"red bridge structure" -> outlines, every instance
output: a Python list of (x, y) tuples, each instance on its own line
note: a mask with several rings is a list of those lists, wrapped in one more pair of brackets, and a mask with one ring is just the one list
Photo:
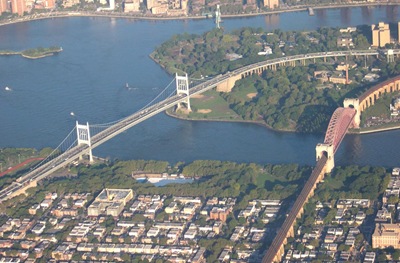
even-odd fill
[(316, 149), (316, 156), (317, 162), (324, 153), (327, 157), (327, 159), (325, 172), (331, 172), (334, 167), (334, 155), (339, 147), (340, 144), (345, 136), (347, 132), (350, 127), (354, 126), (354, 118), (356, 114), (356, 110), (353, 108), (346, 108), (340, 107), (336, 109), (331, 118), (325, 136), (324, 143), (317, 144)]
[(285, 220), (276, 235), (262, 261), (264, 263), (280, 262), (284, 253), (284, 246), (287, 242), (287, 237), (294, 237), (294, 227), (296, 220), (302, 216), (304, 206), (313, 195), (318, 183), (322, 181), (326, 173), (330, 173), (334, 167), (334, 156), (347, 132), (350, 127), (359, 128), (362, 110), (363, 111), (368, 107), (374, 105), (375, 101), (385, 93), (391, 92), (400, 91), (400, 76), (389, 79), (369, 89), (357, 98), (344, 99), (344, 107), (340, 107), (336, 109), (331, 118), (325, 136), (324, 143), (317, 144), (316, 149), (316, 155), (317, 163), (310, 177), (304, 186)]
[(264, 263), (277, 262), (281, 261), (282, 256), (284, 253), (284, 246), (287, 242), (287, 237), (294, 237), (294, 228), (297, 218), (301, 217), (303, 213), (303, 207), (313, 195), (318, 183), (322, 181), (325, 174), (331, 172), (334, 166), (334, 155), (348, 130), (354, 123), (354, 117), (357, 111), (353, 108), (346, 108), (340, 107), (335, 110), (332, 116), (329, 123), (324, 141), (324, 143), (316, 145), (317, 160), (317, 164), (296, 200), (291, 210), (270, 246), (262, 261)]

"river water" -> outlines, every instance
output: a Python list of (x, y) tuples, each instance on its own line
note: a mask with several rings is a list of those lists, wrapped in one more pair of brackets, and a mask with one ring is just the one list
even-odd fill
[[(0, 56), (0, 147), (56, 147), (75, 125), (75, 121), (94, 123), (102, 123), (115, 120), (128, 115), (142, 107), (161, 91), (173, 79), (147, 56), (158, 46), (175, 34), (185, 32), (199, 34), (210, 30), (215, 26), (212, 20), (160, 21), (142, 21), (130, 19), (70, 17), (26, 22), (0, 27), (0, 49), (20, 50), (37, 47), (62, 46), (64, 51), (54, 56), (36, 60), (31, 60), (16, 56)], [(310, 135), (276, 132), (254, 124), (182, 121), (160, 114), (121, 134), (96, 149), (94, 155), (122, 159), (150, 159), (189, 162), (196, 159), (212, 159), (261, 163), (286, 163), (315, 164), (315, 145), (323, 140), (323, 135)], [(309, 16), (307, 12), (296, 12), (277, 15), (224, 19), (223, 26), (227, 32), (245, 26), (260, 27), (266, 30), (312, 30), (322, 26), (338, 26), (343, 27), (383, 22), (396, 22), (400, 20), (397, 6), (384, 7), (315, 10), (315, 16)], [(352, 164), (394, 166), (400, 165), (400, 130), (364, 135), (347, 135), (336, 155), (336, 164), (341, 165)], [(132, 90), (125, 89), (125, 83), (129, 83)], [(13, 91), (4, 91), (7, 85)]]

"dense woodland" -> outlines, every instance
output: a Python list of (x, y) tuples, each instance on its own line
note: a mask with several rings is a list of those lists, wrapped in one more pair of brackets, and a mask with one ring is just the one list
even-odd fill
[[(289, 67), (280, 67), (275, 71), (265, 71), (261, 76), (253, 75), (237, 81), (232, 91), (228, 93), (220, 93), (231, 109), (244, 120), (250, 120), (260, 122), (274, 129), (281, 130), (303, 132), (324, 132), (334, 110), (342, 104), (344, 98), (357, 96), (373, 85), (362, 81), (363, 76), (369, 72), (365, 67), (367, 62), (361, 58), (352, 58), (352, 62), (356, 63), (358, 67), (349, 71), (349, 77), (353, 80), (352, 84), (346, 85), (339, 84), (323, 85), (313, 77), (315, 71), (325, 70), (333, 72), (337, 64), (344, 61), (336, 60), (321, 61), (303, 66)], [(276, 30), (267, 34), (260, 29), (243, 28), (226, 35), (222, 30), (214, 30), (199, 36), (185, 34), (176, 36), (163, 44), (153, 53), (154, 59), (164, 66), (168, 72), (183, 71), (194, 77), (212, 75), (227, 72), (246, 65), (264, 60), (264, 56), (256, 55), (266, 46), (270, 46), (274, 53), (267, 58), (280, 57), (284, 55), (291, 55), (344, 49), (337, 47), (336, 41), (340, 33), (338, 28), (321, 28), (316, 31), (306, 32), (284, 32)], [(368, 60), (368, 66), (380, 69), (381, 81), (400, 73), (400, 62), (388, 64), (385, 59)], [(351, 34), (356, 49), (367, 49), (370, 45), (366, 36), (370, 35), (370, 29), (362, 26)], [(244, 57), (230, 62), (225, 56), (230, 53), (236, 53)], [(250, 99), (242, 95), (251, 90), (256, 92), (256, 96)]]
[[(271, 47), (273, 54), (269, 55), (268, 58), (273, 58), (292, 55), (333, 50), (347, 50), (347, 48), (337, 48), (336, 40), (340, 33), (338, 28), (321, 28), (316, 31), (309, 32), (283, 31), (278, 29), (268, 33), (259, 28), (243, 28), (226, 34), (222, 29), (217, 29), (207, 32), (200, 36), (186, 33), (181, 35), (175, 35), (169, 40), (165, 42), (153, 52), (152, 57), (171, 74), (177, 72), (185, 72), (194, 77), (219, 75), (218, 74), (233, 70), (243, 66), (265, 60), (265, 56), (257, 55), (261, 51), (267, 46)], [(361, 49), (367, 49), (370, 45), (367, 39), (362, 33), (365, 28), (361, 27), (358, 31), (351, 33), (354, 39), (355, 47)], [(241, 55), (241, 59), (230, 61), (225, 55), (233, 53)]]

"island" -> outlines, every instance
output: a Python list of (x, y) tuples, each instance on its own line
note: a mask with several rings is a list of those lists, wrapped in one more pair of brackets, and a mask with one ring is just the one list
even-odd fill
[[(214, 121), (237, 121), (254, 122), (276, 130), (299, 132), (324, 132), (332, 114), (336, 108), (342, 106), (345, 98), (359, 96), (374, 85), (399, 74), (400, 70), (399, 61), (388, 62), (385, 56), (374, 57), (370, 56), (328, 56), (323, 58), (307, 59), (293, 63), (282, 63), (274, 68), (237, 80), (231, 90), (212, 90), (191, 98), (192, 111), (170, 109), (167, 113), (172, 116), (184, 119)], [(183, 34), (175, 36), (158, 47), (150, 56), (168, 72), (187, 73), (191, 79), (206, 80), (210, 77), (228, 73), (244, 66), (273, 59), (285, 58), (316, 53), (331, 54), (335, 52), (354, 50), (371, 50), (371, 26), (359, 26), (350, 28), (321, 28), (315, 31), (304, 32), (275, 30), (267, 33), (263, 29), (245, 28), (226, 33), (220, 28), (200, 35)], [(385, 46), (386, 49), (394, 49), (398, 47), (391, 43)]]
[(4, 50), (0, 50), (0, 55), (20, 55), (23, 57), (31, 59), (36, 59), (54, 55), (62, 51), (63, 51), (62, 47), (54, 46), (50, 46), (52, 47), (45, 48), (41, 47), (20, 51)]

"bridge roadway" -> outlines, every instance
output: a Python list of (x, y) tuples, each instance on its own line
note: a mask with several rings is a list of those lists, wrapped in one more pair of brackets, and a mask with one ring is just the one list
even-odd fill
[[(366, 56), (377, 55), (381, 54), (376, 50), (352, 50), (350, 51), (336, 51), (312, 53), (278, 58), (268, 60), (248, 65), (225, 74), (221, 74), (205, 82), (190, 88), (189, 92), (190, 96), (202, 93), (217, 86), (218, 85), (227, 81), (230, 77), (244, 74), (261, 67), (277, 65), (287, 62), (300, 61), (308, 59), (312, 59), (328, 57), (333, 57), (365, 55)], [(25, 175), (19, 178), (6, 187), (0, 190), (0, 202), (12, 197), (15, 193), (27, 188), (29, 184), (37, 182), (76, 159), (83, 154), (87, 154), (90, 149), (88, 145), (81, 144), (73, 147), (55, 158), (43, 164), (39, 167), (29, 172)], [(176, 95), (133, 114), (95, 135), (91, 138), (91, 149), (93, 149), (106, 141), (128, 129), (149, 118), (171, 107), (187, 100), (187, 96), (183, 94)], [(400, 49), (394, 51), (395, 56), (400, 54)]]

